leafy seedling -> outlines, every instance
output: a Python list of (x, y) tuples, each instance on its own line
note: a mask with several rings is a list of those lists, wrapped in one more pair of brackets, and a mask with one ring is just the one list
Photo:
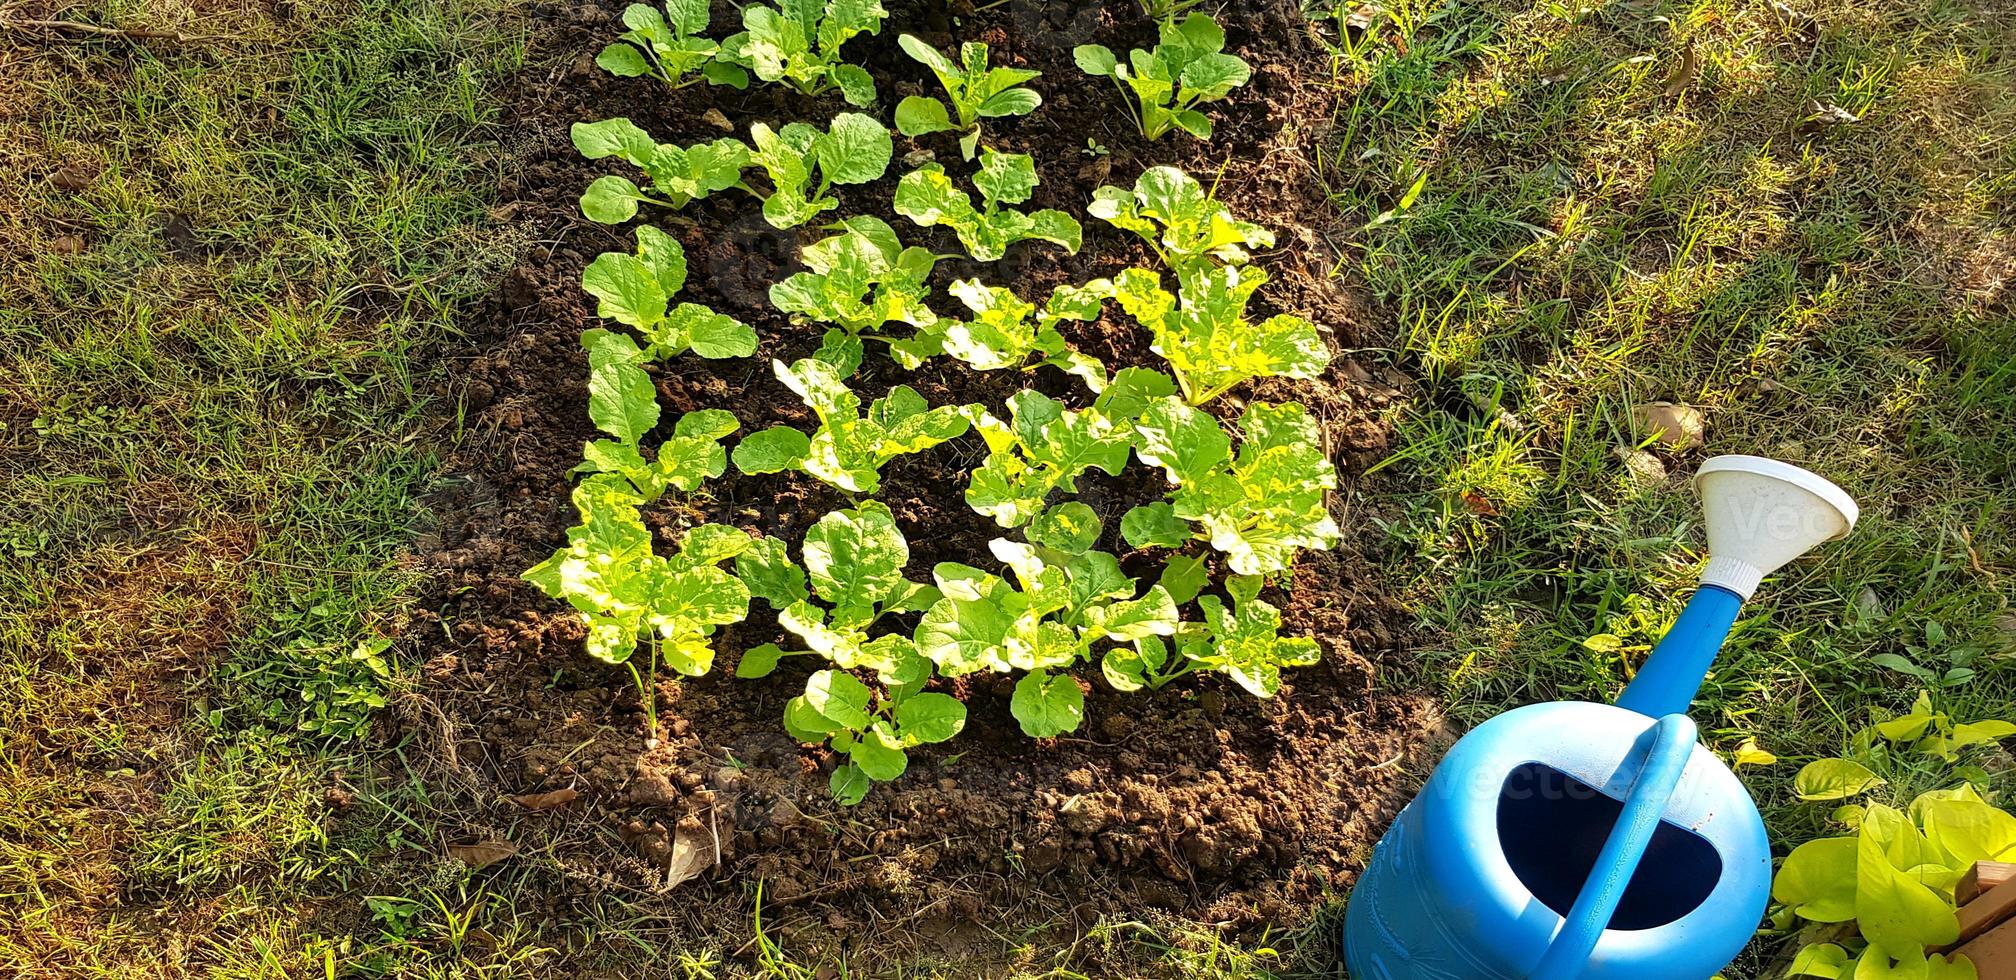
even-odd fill
[(648, 343), (642, 356), (660, 361), (690, 350), (705, 359), (748, 357), (756, 351), (759, 342), (753, 328), (698, 303), (684, 302), (672, 305), (670, 299), (682, 289), (687, 279), (687, 260), (678, 241), (653, 226), (641, 226), (636, 229), (637, 248), (634, 253), (604, 252), (585, 268), (582, 278), (583, 288), (598, 299), (597, 315), (636, 328)]
[(874, 0), (779, 0), (776, 7), (758, 3), (742, 8), (743, 31), (723, 40), (719, 58), (749, 70), (762, 81), (786, 83), (804, 95), (815, 96), (836, 88), (851, 105), (866, 107), (877, 101), (874, 80), (864, 68), (841, 61), (841, 47), (860, 33), (878, 34), (887, 11)]
[(1011, 700), (1011, 711), (1026, 734), (1043, 739), (1076, 729), (1083, 716), (1083, 692), (1068, 674), (1058, 673), (1088, 656), (1099, 641), (1130, 642), (1149, 635), (1170, 636), (1179, 629), (1175, 601), (1158, 584), (1136, 599), (1136, 581), (1123, 574), (1114, 555), (1091, 550), (1076, 556), (1056, 555), (1034, 545), (995, 538), (989, 548), (1015, 575), (1014, 583), (980, 569), (957, 563), (940, 563), (932, 572), (942, 597), (926, 611), (915, 633), (916, 648), (949, 677), (978, 671), (1023, 672)]
[(742, 473), (756, 474), (798, 470), (849, 493), (872, 494), (879, 488), (879, 469), (896, 456), (920, 451), (961, 436), (969, 429), (968, 409), (955, 406), (932, 407), (908, 386), (898, 386), (870, 405), (866, 416), (860, 415), (861, 398), (846, 387), (837, 367), (825, 361), (806, 357), (789, 366), (773, 360), (773, 371), (817, 414), (821, 425), (811, 436), (788, 426), (776, 426), (743, 438), (731, 456)]
[(831, 325), (816, 356), (840, 367), (842, 375), (852, 375), (862, 361), (862, 337), (890, 322), (901, 322), (925, 329), (939, 320), (926, 303), (926, 280), (940, 258), (922, 247), (904, 247), (891, 227), (880, 219), (865, 215), (847, 219), (840, 224), (841, 233), (802, 249), (799, 257), (807, 268), (770, 287), (769, 298), (778, 309)]
[[(625, 480), (613, 474), (595, 474), (577, 486), (572, 497), (581, 521), (567, 532), (567, 545), (523, 574), (523, 578), (551, 597), (565, 600), (582, 614), (587, 627), (586, 649), (592, 657), (629, 668), (655, 734), (655, 701), (651, 681), (659, 661), (681, 674), (698, 677), (710, 670), (714, 657), (710, 639), (717, 627), (745, 619), (750, 594), (740, 580), (717, 566), (749, 546), (747, 534), (726, 525), (702, 524), (683, 535), (679, 552), (669, 560), (652, 553), (652, 536), (638, 513), (642, 502)], [(651, 648), (646, 671), (641, 673), (632, 659), (641, 642)]]
[(653, 76), (676, 90), (703, 81), (744, 90), (750, 81), (743, 67), (717, 59), (721, 46), (704, 35), (710, 22), (709, 0), (666, 0), (663, 11), (646, 3), (633, 3), (624, 10), (621, 21), (628, 30), (598, 54), (596, 64), (618, 77)]
[(687, 147), (659, 143), (625, 117), (590, 123), (575, 123), (571, 129), (572, 143), (585, 158), (593, 160), (615, 157), (642, 169), (657, 197), (645, 192), (629, 178), (611, 174), (595, 179), (579, 201), (584, 216), (601, 224), (619, 224), (632, 220), (642, 202), (675, 209), (723, 190), (742, 186), (741, 171), (750, 164), (750, 149), (738, 139), (724, 138)]
[(828, 787), (838, 802), (851, 807), (864, 799), (871, 783), (896, 780), (908, 769), (907, 749), (952, 739), (965, 727), (966, 707), (954, 697), (905, 685), (889, 685), (879, 694), (844, 671), (829, 669), (816, 672), (806, 682), (805, 692), (786, 703), (784, 726), (796, 738), (805, 742), (825, 742), (850, 760), (833, 771)]
[(1005, 423), (983, 410), (973, 413), (973, 423), (989, 449), (989, 456), (972, 474), (964, 497), (971, 508), (1005, 527), (1022, 526), (1042, 512), (1052, 492), (1076, 493), (1076, 478), (1093, 467), (1118, 476), (1132, 451), (1132, 421), (1121, 406), (1149, 397), (1169, 394), (1168, 378), (1140, 369), (1126, 369), (1090, 409), (1068, 411), (1060, 402), (1029, 389), (1008, 398), (1010, 421)]
[(769, 223), (780, 230), (796, 227), (839, 205), (827, 192), (835, 184), (862, 184), (877, 179), (885, 172), (893, 153), (893, 143), (887, 129), (872, 117), (857, 113), (836, 114), (826, 133), (802, 121), (790, 123), (775, 131), (761, 122), (751, 126), (754, 150), (750, 159), (768, 174), (773, 190), (767, 195), (751, 190), (763, 199), (763, 214)]
[(1075, 218), (1051, 208), (1026, 213), (1000, 207), (1004, 204), (1017, 204), (1028, 200), (1039, 182), (1032, 158), (1026, 154), (1000, 153), (986, 147), (973, 182), (982, 195), (983, 207), (976, 210), (967, 192), (956, 189), (941, 165), (931, 162), (903, 176), (895, 192), (894, 209), (924, 227), (943, 225), (951, 228), (972, 257), (985, 262), (1001, 259), (1014, 242), (1032, 239), (1053, 242), (1074, 253), (1079, 249), (1083, 230)]
[(946, 92), (950, 104), (932, 97), (915, 95), (902, 99), (895, 112), (896, 127), (904, 136), (913, 137), (945, 131), (959, 131), (963, 159), (973, 160), (981, 133), (980, 119), (1031, 114), (1042, 103), (1039, 93), (1019, 86), (1041, 75), (1037, 71), (1003, 67), (990, 69), (987, 44), (975, 42), (961, 43), (959, 62), (955, 64), (937, 49), (906, 33), (898, 38), (905, 53), (932, 70)]
[(784, 656), (817, 655), (844, 669), (872, 669), (887, 686), (918, 686), (930, 676), (931, 664), (917, 653), (909, 636), (897, 634), (870, 636), (871, 629), (886, 616), (926, 609), (940, 597), (935, 588), (910, 582), (902, 574), (911, 554), (888, 506), (870, 499), (858, 508), (827, 513), (807, 532), (803, 549), (805, 570), (792, 577), (778, 562), (782, 547), (746, 567), (738, 561), (737, 571), (751, 591), (779, 610), (779, 623), (802, 639), (807, 649), (787, 651), (769, 643), (746, 653), (736, 675), (755, 678), (768, 674)]
[(1226, 206), (1179, 168), (1165, 166), (1150, 168), (1138, 178), (1131, 193), (1121, 187), (1105, 186), (1096, 189), (1087, 213), (1140, 236), (1169, 268), (1175, 271), (1213, 258), (1223, 264), (1243, 264), (1251, 258), (1246, 248), (1271, 248), (1275, 241), (1272, 232), (1256, 224), (1235, 219)]
[(1163, 289), (1159, 275), (1141, 268), (1127, 269), (1110, 284), (1123, 309), (1150, 330), (1154, 340), (1150, 348), (1168, 360), (1186, 402), (1200, 406), (1250, 378), (1276, 376), (1307, 379), (1319, 376), (1329, 363), (1331, 353), (1311, 322), (1294, 314), (1278, 314), (1256, 323), (1246, 318), (1245, 309), (1253, 294), (1269, 277), (1255, 266), (1214, 266), (1207, 263), (1178, 268), (1180, 297), (1173, 297)]
[(1099, 291), (1068, 285), (1058, 287), (1041, 310), (1004, 287), (983, 285), (978, 279), (956, 280), (948, 290), (973, 314), (971, 319), (942, 318), (923, 325), (913, 337), (890, 341), (891, 356), (904, 367), (914, 369), (931, 356), (947, 354), (981, 371), (1012, 368), (1031, 371), (1046, 364), (1082, 378), (1095, 392), (1106, 386), (1107, 376), (1103, 363), (1072, 348), (1056, 328), (1061, 321), (1092, 321), (1100, 316), (1104, 295)]
[(723, 475), (729, 458), (720, 440), (740, 429), (734, 414), (722, 409), (702, 409), (682, 415), (675, 424), (674, 435), (658, 446), (653, 460), (647, 462), (636, 443), (607, 439), (591, 441), (584, 450), (584, 461), (574, 469), (574, 473), (614, 473), (626, 479), (643, 502), (653, 502), (670, 489), (692, 493), (706, 481)]
[(1279, 691), (1282, 668), (1309, 666), (1320, 661), (1320, 648), (1313, 638), (1279, 636), (1282, 619), (1279, 609), (1257, 598), (1262, 583), (1258, 577), (1233, 576), (1226, 587), (1235, 602), (1232, 610), (1216, 595), (1206, 595), (1198, 600), (1206, 616), (1202, 623), (1184, 623), (1168, 642), (1158, 636), (1141, 637), (1130, 647), (1117, 647), (1107, 652), (1101, 660), (1102, 673), (1117, 690), (1158, 689), (1177, 678), (1198, 670), (1216, 671), (1227, 675), (1254, 696), (1269, 698)]
[(1326, 506), (1327, 493), (1337, 485), (1334, 467), (1323, 450), (1320, 430), (1299, 404), (1250, 403), (1239, 423), (1243, 437), (1236, 460), (1230, 455), (1230, 439), (1215, 419), (1171, 396), (1149, 405), (1136, 422), (1136, 451), (1144, 462), (1161, 467), (1176, 488), (1170, 500), (1136, 507), (1122, 518), (1121, 533), (1131, 547), (1176, 547), (1196, 537), (1226, 555), (1228, 567), (1239, 575), (1263, 575), (1286, 571), (1297, 549), (1329, 549), (1342, 537)]
[(1226, 38), (1218, 23), (1207, 15), (1194, 13), (1181, 21), (1165, 20), (1160, 24), (1158, 45), (1151, 51), (1133, 49), (1123, 65), (1109, 48), (1091, 43), (1074, 48), (1074, 60), (1089, 75), (1112, 78), (1132, 100), (1122, 100), (1143, 134), (1153, 141), (1175, 126), (1202, 140), (1212, 137), (1213, 123), (1196, 105), (1219, 100), (1248, 81), (1251, 69), (1241, 58), (1223, 53)]

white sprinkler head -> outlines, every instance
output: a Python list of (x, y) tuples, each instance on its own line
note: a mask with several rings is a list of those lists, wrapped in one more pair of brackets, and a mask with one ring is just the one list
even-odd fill
[(1711, 557), (1702, 575), (1702, 584), (1724, 587), (1747, 600), (1755, 591), (1763, 577), (1820, 544), (1847, 536), (1860, 514), (1857, 504), (1835, 484), (1805, 469), (1771, 459), (1745, 455), (1723, 455), (1705, 461), (1694, 476), (1694, 485), (1702, 501)]

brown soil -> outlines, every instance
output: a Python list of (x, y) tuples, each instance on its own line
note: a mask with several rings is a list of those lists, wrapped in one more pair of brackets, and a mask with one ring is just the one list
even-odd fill
[[(589, 437), (579, 332), (598, 323), (578, 275), (597, 252), (630, 248), (630, 231), (581, 220), (575, 199), (593, 177), (618, 169), (579, 159), (567, 139), (571, 122), (627, 115), (663, 141), (686, 143), (722, 135), (702, 114), (716, 108), (744, 135), (751, 121), (823, 120), (848, 106), (761, 84), (746, 92), (698, 86), (669, 94), (648, 80), (611, 79), (590, 62), (614, 29), (615, 4), (546, 8), (535, 43), (557, 69), (527, 72), (508, 120), (521, 161), (501, 186), (502, 216), (540, 243), (507, 277), (449, 362), (473, 429), (449, 461), (427, 562), (439, 625), (424, 624), (428, 711), (412, 716), (474, 800), (465, 829), (472, 838), (503, 835), (550, 858), (561, 891), (612, 889), (678, 911), (692, 940), (742, 947), (757, 881), (765, 902), (838, 938), (872, 923), (882, 945), (975, 922), (1010, 928), (1026, 905), (1071, 924), (1152, 907), (1231, 930), (1295, 923), (1326, 888), (1344, 888), (1408, 789), (1405, 760), (1434, 724), (1428, 704), (1374, 688), (1380, 663), (1403, 652), (1406, 617), (1379, 595), (1358, 543), (1301, 559), (1283, 604), (1293, 630), (1325, 642), (1323, 663), (1294, 673), (1277, 699), (1257, 701), (1218, 677), (1184, 681), (1160, 693), (1120, 695), (1083, 668), (1089, 715), (1078, 736), (1033, 743), (1007, 714), (1008, 683), (982, 677), (962, 686), (971, 720), (955, 741), (915, 753), (909, 774), (850, 809), (832, 803), (825, 785), (834, 755), (795, 743), (778, 720), (812, 666), (796, 659), (762, 682), (733, 679), (734, 651), (783, 637), (759, 602), (747, 622), (722, 630), (714, 675), (657, 685), (662, 741), (647, 752), (640, 705), (627, 673), (586, 658), (574, 616), (517, 579), (520, 571), (549, 554), (572, 521), (567, 474)], [(1084, 221), (1082, 252), (1025, 244), (1000, 263), (943, 262), (936, 284), (972, 274), (1032, 296), (1151, 260), (1136, 238), (1083, 215), (1092, 190), (1165, 162), (1211, 180), (1236, 214), (1276, 228), (1283, 246), (1262, 259), (1275, 277), (1253, 312), (1296, 311), (1320, 323), (1340, 352), (1370, 342), (1354, 301), (1329, 275), (1334, 214), (1307, 148), (1324, 135), (1335, 97), (1307, 67), (1325, 58), (1288, 2), (1236, 5), (1222, 17), (1233, 50), (1255, 66), (1253, 83), (1211, 109), (1218, 135), (1207, 145), (1177, 133), (1149, 144), (1130, 127), (1109, 84), (1078, 72), (1070, 48), (1092, 40), (1120, 51), (1152, 43), (1152, 28), (1125, 3), (1079, 13), (1018, 2), (970, 17), (954, 33), (941, 2), (895, 3), (880, 36), (856, 39), (846, 50), (876, 75), (885, 111), (929, 78), (895, 43), (907, 31), (945, 48), (961, 38), (987, 41), (997, 62), (1039, 69), (1045, 104), (1031, 117), (990, 121), (993, 145), (1034, 153), (1044, 180), (1031, 207), (1060, 207)], [(644, 215), (683, 240), (693, 270), (684, 296), (751, 323), (764, 341), (757, 357), (729, 362), (680, 357), (656, 370), (665, 419), (702, 406), (733, 408), (747, 432), (809, 415), (767, 368), (816, 347), (818, 330), (793, 326), (767, 303), (767, 286), (793, 271), (795, 249), (822, 233), (770, 229), (750, 198), (730, 191), (676, 212)], [(997, 529), (959, 498), (977, 443), (968, 438), (887, 466), (883, 491), (912, 545), (912, 579), (944, 560), (980, 561)], [(1395, 394), (1381, 368), (1342, 355), (1322, 380), (1253, 383), (1211, 407), (1235, 417), (1244, 397), (1301, 400), (1322, 423), (1347, 487), (1387, 446), (1379, 412)], [(720, 521), (795, 542), (817, 517), (852, 501), (799, 475), (744, 477), (731, 472), (696, 496), (655, 506), (646, 516), (667, 540), (698, 521)], [(1053, 373), (975, 372), (943, 359), (911, 374), (872, 349), (855, 386), (869, 396), (907, 382), (935, 403), (979, 401), (994, 407), (1025, 383), (1076, 404), (1086, 397), (1076, 382)], [(1138, 575), (1148, 564), (1117, 540), (1118, 515), (1163, 491), (1159, 477), (1137, 464), (1120, 478), (1088, 480), (1081, 497), (1108, 518), (1109, 541)], [(1071, 339), (1112, 366), (1156, 365), (1144, 331), (1113, 309)], [(839, 189), (846, 213), (881, 212), (904, 237), (952, 253), (957, 243), (887, 213), (901, 159), (879, 183)], [(570, 788), (579, 800), (532, 812), (509, 798)], [(950, 134), (919, 141), (956, 173), (966, 172)], [(701, 874), (656, 899), (699, 845)], [(1112, 152), (1088, 156), (1088, 135)]]

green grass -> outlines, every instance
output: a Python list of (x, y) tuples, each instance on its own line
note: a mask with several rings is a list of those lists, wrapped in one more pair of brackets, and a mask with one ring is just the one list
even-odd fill
[(412, 537), (442, 434), (424, 430), (422, 411), (440, 379), (423, 352), (451, 329), (457, 304), (486, 290), (517, 247), (483, 234), (498, 159), (491, 87), (523, 65), (523, 39), (506, 18), (472, 5), (332, 1), (295, 5), (284, 22), (254, 10), (125, 3), (67, 13), (72, 20), (178, 31), (202, 39), (168, 45), (93, 35), (47, 40), (9, 31), (0, 200), (0, 428), (0, 850), (0, 972), (22, 976), (297, 976), (342, 951), (312, 936), (316, 889), (367, 878), (365, 856), (398, 844), (394, 831), (372, 825), (335, 840), (326, 797), (351, 773), (377, 765), (324, 736), (350, 737), (396, 692), (396, 673), (368, 656), (398, 634), (415, 582), (397, 559)]

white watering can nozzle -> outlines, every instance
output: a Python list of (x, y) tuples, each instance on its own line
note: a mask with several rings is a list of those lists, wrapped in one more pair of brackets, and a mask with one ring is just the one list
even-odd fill
[(1711, 556), (1702, 574), (1702, 584), (1720, 586), (1748, 600), (1766, 575), (1822, 543), (1847, 536), (1860, 512), (1854, 500), (1833, 483), (1802, 468), (1767, 458), (1743, 455), (1724, 455), (1706, 460), (1695, 474), (1694, 483), (1702, 502)]

